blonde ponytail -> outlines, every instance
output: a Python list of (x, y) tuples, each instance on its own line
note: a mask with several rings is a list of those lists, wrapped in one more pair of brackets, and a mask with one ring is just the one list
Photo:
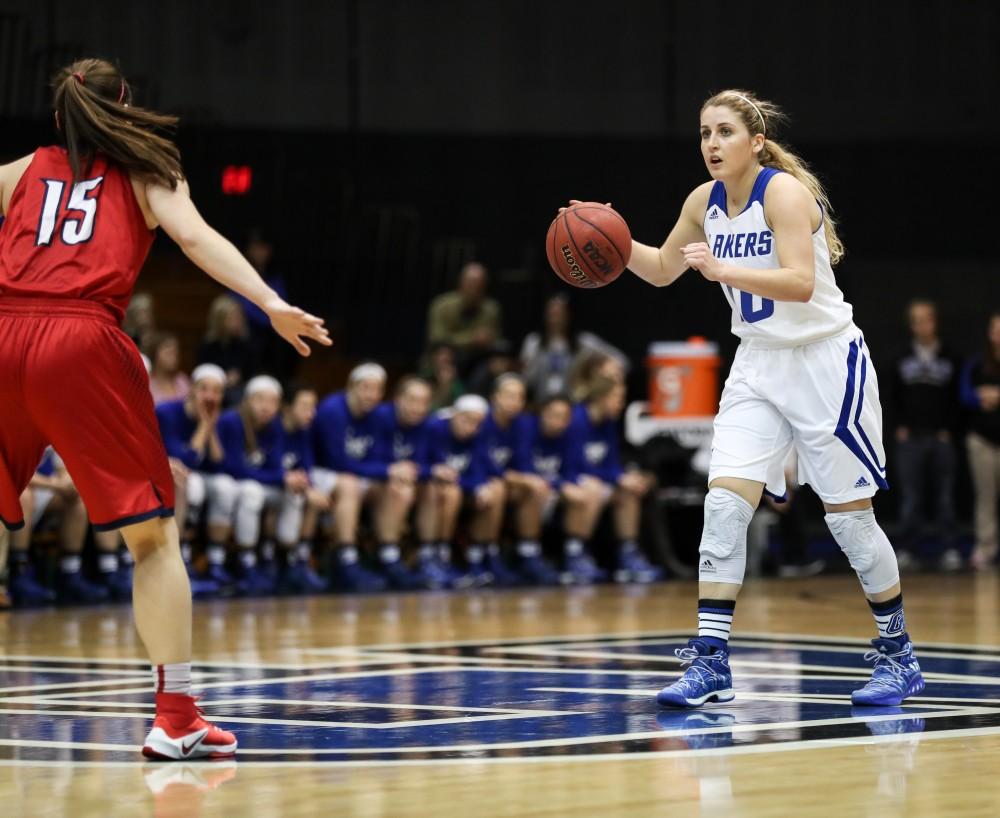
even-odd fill
[(837, 233), (836, 224), (831, 212), (832, 209), (827, 195), (821, 183), (801, 158), (774, 140), (765, 138), (764, 147), (759, 156), (762, 165), (783, 171), (794, 177), (806, 187), (823, 210), (823, 225), (832, 265), (836, 265), (844, 256), (844, 247)]
[(820, 181), (811, 171), (805, 161), (771, 137), (778, 127), (787, 121), (787, 117), (775, 103), (757, 97), (752, 92), (738, 89), (728, 89), (712, 96), (704, 103), (701, 110), (714, 106), (725, 106), (737, 113), (751, 135), (761, 134), (765, 137), (763, 149), (759, 155), (761, 165), (786, 172), (803, 184), (823, 209), (823, 226), (832, 265), (836, 265), (844, 256), (844, 247), (838, 235), (829, 199)]

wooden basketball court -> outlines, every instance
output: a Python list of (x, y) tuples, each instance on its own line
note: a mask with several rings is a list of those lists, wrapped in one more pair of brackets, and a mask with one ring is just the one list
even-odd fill
[(685, 641), (694, 622), (695, 583), (534, 591), (394, 595), (197, 603), (195, 611), (196, 684), (208, 714), (239, 735), (242, 753), (234, 763), (147, 764), (137, 752), (152, 713), (149, 675), (126, 606), (0, 614), (0, 815), (88, 818), (111, 816), (601, 816), (996, 816), (1000, 810), (1000, 585), (995, 574), (904, 578), (907, 617), (928, 682), (926, 694), (899, 708), (852, 709), (848, 694), (870, 673), (861, 656), (875, 629), (853, 576), (749, 583), (737, 607), (733, 657), (737, 700), (694, 711), (659, 711), (652, 695), (679, 668), (672, 651)]

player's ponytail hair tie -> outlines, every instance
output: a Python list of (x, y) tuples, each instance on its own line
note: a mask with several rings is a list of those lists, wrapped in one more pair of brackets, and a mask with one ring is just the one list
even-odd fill
[(70, 75), (81, 85), (85, 85), (85, 78), (83, 74), (78, 72), (74, 72)]
[(749, 105), (757, 115), (761, 123), (761, 132), (766, 138), (766, 121), (762, 113), (756, 104), (751, 100), (745, 96), (736, 92), (732, 92), (732, 95), (740, 99)]

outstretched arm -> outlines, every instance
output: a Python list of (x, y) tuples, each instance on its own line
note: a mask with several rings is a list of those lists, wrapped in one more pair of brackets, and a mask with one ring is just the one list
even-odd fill
[(8, 164), (0, 165), (0, 216), (6, 215), (13, 192), (21, 177), (32, 161), (34, 154), (30, 154)]
[(204, 221), (191, 199), (187, 181), (181, 181), (173, 191), (164, 185), (151, 183), (146, 185), (145, 191), (149, 208), (164, 231), (177, 243), (188, 258), (218, 282), (249, 299), (267, 314), (275, 331), (296, 348), (301, 355), (308, 356), (311, 348), (301, 339), (308, 338), (326, 346), (333, 344), (322, 320), (286, 303), (263, 281), (252, 266), (231, 243)]

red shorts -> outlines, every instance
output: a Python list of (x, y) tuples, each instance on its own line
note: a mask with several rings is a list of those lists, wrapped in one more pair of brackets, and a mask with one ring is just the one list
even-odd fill
[(111, 314), (96, 302), (66, 299), (21, 299), (0, 296), (0, 521), (9, 529), (19, 529), (24, 523), (19, 498), (35, 471), (47, 445), (52, 445), (64, 462), (97, 530), (106, 530), (173, 514), (174, 492), (172, 476), (156, 420), (145, 367), (133, 342), (120, 330)]

